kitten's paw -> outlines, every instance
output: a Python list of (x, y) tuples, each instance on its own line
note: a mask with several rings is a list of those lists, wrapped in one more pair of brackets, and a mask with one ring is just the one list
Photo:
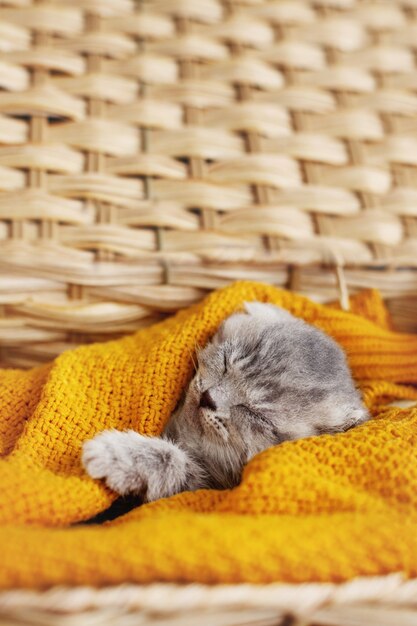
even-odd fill
[(114, 430), (103, 432), (84, 444), (82, 455), (82, 463), (88, 474), (94, 479), (103, 479), (110, 488), (121, 495), (134, 494), (141, 494), (147, 502), (169, 496), (183, 489), (187, 480), (187, 454), (170, 442), (157, 438), (145, 437), (133, 431), (122, 432)]
[(105, 431), (94, 438), (85, 442), (83, 445), (82, 456), (82, 463), (87, 472), (92, 478), (97, 479), (105, 478), (111, 470), (113, 457), (112, 448), (114, 444), (113, 431)]
[(82, 463), (88, 474), (95, 479), (104, 479), (108, 486), (122, 495), (134, 491), (139, 493), (144, 486), (143, 481), (140, 481), (134, 466), (134, 460), (131, 449), (131, 438), (130, 434), (114, 430), (107, 430), (99, 434), (92, 439), (84, 443), (82, 454)]
[(351, 421), (353, 422), (353, 426), (357, 426), (369, 420), (370, 416), (369, 412), (365, 407), (361, 407), (354, 410), (350, 416)]

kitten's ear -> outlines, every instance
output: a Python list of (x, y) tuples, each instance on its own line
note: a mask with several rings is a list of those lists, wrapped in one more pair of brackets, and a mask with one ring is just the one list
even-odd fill
[(271, 304), (263, 303), (256, 301), (244, 303), (244, 308), (247, 313), (265, 323), (274, 323), (282, 321), (288, 321), (294, 317), (286, 310)]
[(213, 343), (221, 343), (229, 337), (236, 332), (238, 332), (244, 319), (246, 316), (242, 313), (234, 313), (223, 321), (218, 329), (216, 334), (213, 338)]

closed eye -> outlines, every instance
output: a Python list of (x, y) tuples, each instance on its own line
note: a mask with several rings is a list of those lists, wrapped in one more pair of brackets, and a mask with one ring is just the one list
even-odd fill
[(239, 405), (239, 408), (244, 409), (248, 416), (254, 420), (257, 424), (261, 423), (271, 433), (275, 440), (275, 444), (281, 443), (286, 440), (292, 438), (285, 434), (287, 433), (282, 433), (277, 430), (273, 422), (261, 414), (244, 405)]
[(239, 408), (246, 410), (244, 411), (249, 414), (252, 418), (262, 422), (266, 425), (272, 426), (272, 422), (261, 414), (255, 411), (249, 407), (243, 404), (239, 405), (238, 404)]

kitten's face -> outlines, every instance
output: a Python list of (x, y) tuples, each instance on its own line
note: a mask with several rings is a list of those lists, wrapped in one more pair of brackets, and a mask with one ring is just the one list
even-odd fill
[(198, 401), (197, 418), (206, 437), (214, 442), (240, 444), (246, 447), (257, 439), (278, 442), (281, 438), (275, 417), (277, 401), (274, 393), (276, 385), (271, 385), (271, 380), (276, 379), (277, 372), (273, 371), (273, 363), (262, 362), (261, 354), (265, 351), (268, 340), (267, 333), (256, 327), (247, 315), (235, 315), (224, 323), (209, 345), (198, 354), (198, 370), (194, 380)]
[(327, 336), (279, 308), (259, 303), (246, 304), (246, 312), (233, 315), (224, 322), (212, 340), (198, 355), (198, 370), (188, 390), (180, 417), (187, 421), (187, 434), (200, 455), (217, 464), (224, 464), (234, 469), (241, 466), (257, 452), (280, 442), (318, 434), (343, 430), (365, 419), (367, 414), (354, 387), (342, 350)]

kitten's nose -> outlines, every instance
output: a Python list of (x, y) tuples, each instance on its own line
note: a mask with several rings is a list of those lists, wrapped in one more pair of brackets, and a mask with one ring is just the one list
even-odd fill
[(205, 390), (207, 391), (204, 391), (200, 398), (200, 401), (199, 406), (202, 408), (208, 408), (214, 411), (217, 409), (216, 405), (209, 392), (209, 390)]

